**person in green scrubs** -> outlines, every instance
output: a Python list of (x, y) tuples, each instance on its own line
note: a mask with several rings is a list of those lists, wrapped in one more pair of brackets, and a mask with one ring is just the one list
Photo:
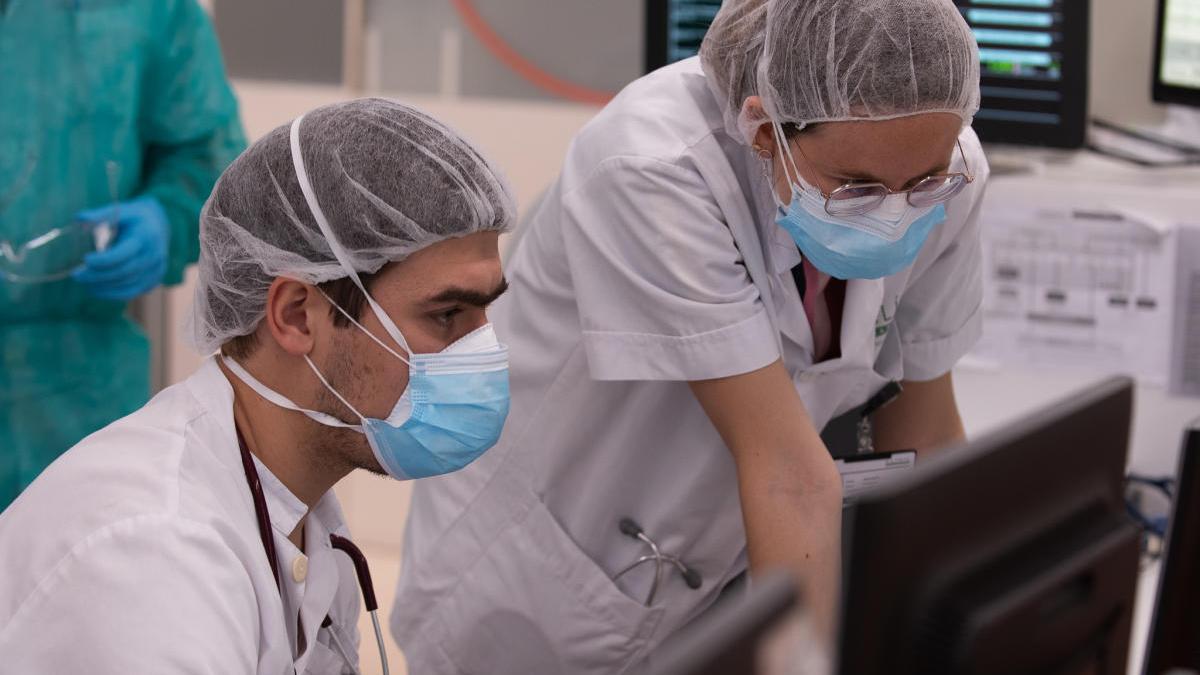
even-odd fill
[(129, 302), (163, 284), (177, 284), (198, 252), (198, 213), (218, 175), (246, 144), (234, 96), (227, 80), (212, 23), (195, 0), (0, 0), (0, 471), (0, 510), (7, 506), (49, 463), (84, 437), (145, 404), (150, 391), (149, 340), (125, 314)]

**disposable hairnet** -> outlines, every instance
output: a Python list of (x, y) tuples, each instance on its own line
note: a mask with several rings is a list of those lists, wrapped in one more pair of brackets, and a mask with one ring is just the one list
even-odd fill
[(702, 44), (699, 55), (711, 88), (723, 105), (728, 133), (747, 142), (767, 118), (744, 109), (746, 98), (760, 95), (766, 115), (782, 124), (794, 123), (801, 127), (818, 122), (891, 119), (926, 112), (956, 113), (967, 127), (979, 106), (979, 62), (975, 38), (952, 0), (725, 0)]
[[(510, 190), (498, 171), (454, 131), (417, 109), (384, 99), (363, 99), (320, 107), (300, 119), (296, 138), (312, 195), (342, 250), (343, 258), (356, 274), (370, 274), (436, 242), (484, 231), (506, 231), (514, 220), (515, 208)], [(199, 276), (189, 328), (191, 340), (200, 349), (209, 353), (231, 338), (252, 333), (265, 313), (267, 291), (275, 278), (281, 276), (315, 284), (349, 276), (311, 212), (293, 164), (290, 125), (282, 125), (252, 145), (221, 175), (201, 214)]]

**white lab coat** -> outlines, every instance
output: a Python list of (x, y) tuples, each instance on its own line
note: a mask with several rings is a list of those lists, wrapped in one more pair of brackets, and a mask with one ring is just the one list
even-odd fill
[[(232, 415), (233, 389), (211, 358), (187, 380), (162, 392), (141, 410), (86, 438), (47, 469), (0, 517), (0, 671), (8, 673), (66, 673), (281, 674), (293, 672), (319, 674), (351, 672), (320, 625), (328, 613), (353, 659), (357, 660), (359, 591), (351, 562), (328, 545), (330, 532), (349, 536), (332, 490), (316, 506), (306, 522), (306, 558), (287, 538), (307, 509), (261, 463), (257, 464), (271, 518), (287, 598), (282, 599), (263, 549), (239, 452)], [(293, 661), (298, 611), (302, 617), (309, 649)]]
[[(415, 673), (630, 673), (658, 644), (712, 604), (723, 585), (746, 568), (745, 540), (733, 459), (686, 382), (748, 373), (782, 358), (817, 428), (866, 400), (891, 379), (932, 379), (948, 371), (980, 334), (981, 269), (977, 211), (988, 169), (975, 133), (964, 130), (960, 139), (976, 181), (947, 207), (948, 221), (936, 228), (913, 266), (887, 279), (849, 281), (840, 336), (842, 357), (812, 365), (812, 336), (790, 271), (801, 259), (794, 243), (774, 222), (776, 211), (761, 163), (746, 146), (729, 137), (696, 58), (652, 73), (629, 86), (576, 136), (557, 180), (526, 231), (507, 271), (512, 290), (490, 311), (498, 331), (511, 348), (512, 409), (501, 443), (465, 471), (416, 485), (392, 630)], [(702, 588), (690, 590), (677, 573), (668, 571), (654, 607), (643, 606), (654, 570), (648, 565), (614, 583), (610, 578), (649, 549), (618, 530), (618, 520), (633, 517), (660, 546), (703, 574)]]

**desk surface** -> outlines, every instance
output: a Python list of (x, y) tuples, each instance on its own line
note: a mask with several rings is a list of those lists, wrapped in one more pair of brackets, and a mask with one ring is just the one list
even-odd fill
[[(961, 365), (954, 372), (955, 391), (968, 437), (974, 437), (1002, 427), (1021, 417), (1089, 388), (1105, 378), (1099, 375), (1073, 372), (1025, 371), (1016, 368), (990, 369)], [(1168, 395), (1163, 388), (1139, 383), (1135, 393), (1135, 408), (1128, 463), (1130, 469), (1144, 474), (1161, 475), (1172, 474), (1176, 469), (1184, 431), (1190, 423), (1200, 418), (1200, 398), (1187, 398)]]

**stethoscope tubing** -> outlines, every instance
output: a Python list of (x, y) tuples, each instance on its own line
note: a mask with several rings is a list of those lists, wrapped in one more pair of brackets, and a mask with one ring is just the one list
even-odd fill
[[(256, 518), (262, 544), (278, 589), (282, 595), (283, 591), (278, 572), (279, 564), (277, 552), (274, 543), (268, 508), (258, 472), (240, 430), (237, 434), (242, 464), (254, 506)], [(347, 538), (331, 533), (330, 542), (332, 547), (345, 553), (353, 564), (358, 582), (364, 599), (364, 606), (370, 615), (380, 656), (383, 675), (390, 675), (390, 671), (377, 611), (378, 603), (366, 558), (362, 551)], [(347, 651), (331, 618), (327, 615), (321, 627), (327, 629), (336, 649), (357, 675), (361, 672)]]

